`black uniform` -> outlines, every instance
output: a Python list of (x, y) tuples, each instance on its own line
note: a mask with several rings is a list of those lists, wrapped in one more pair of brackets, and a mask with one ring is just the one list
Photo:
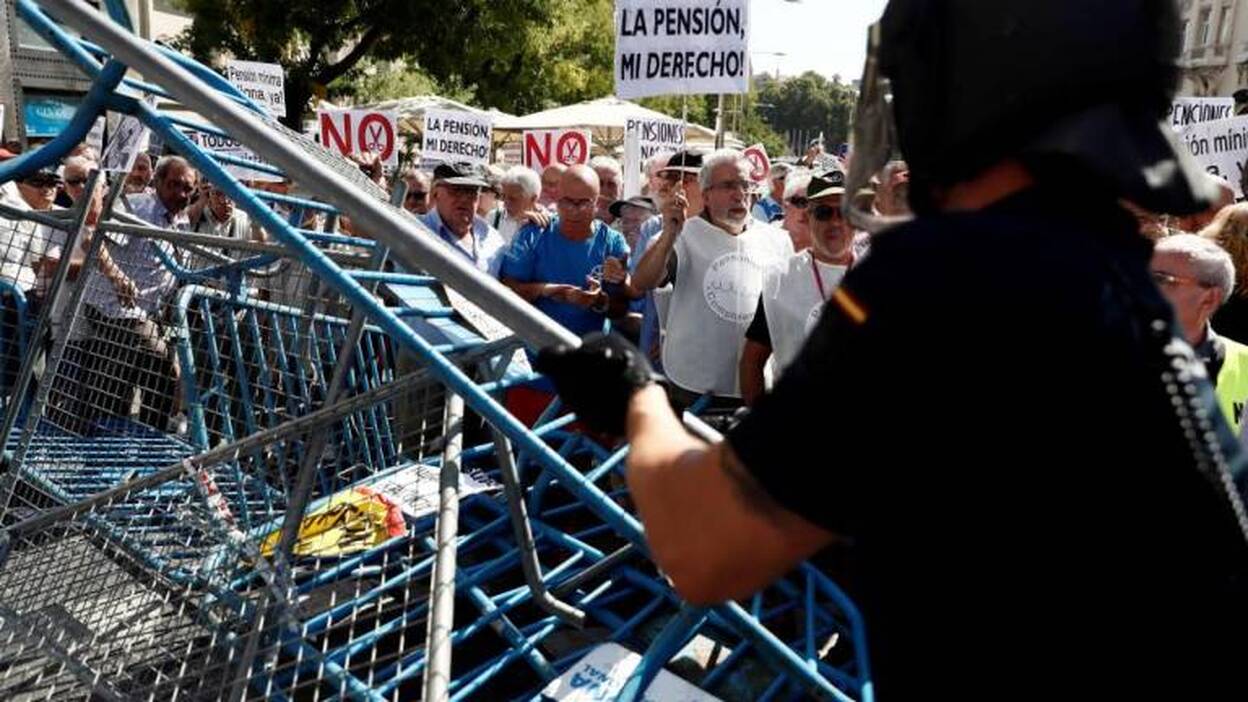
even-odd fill
[[(1188, 364), (1167, 305), (1148, 277), (1150, 246), (1112, 199), (1070, 204), (1068, 194), (1035, 188), (980, 212), (931, 216), (877, 236), (870, 258), (850, 272), (803, 352), (777, 386), (727, 438), (739, 457), (770, 495), (789, 510), (852, 540), (874, 671), (881, 699), (1158, 699), (1167, 691), (1182, 699), (1248, 699), (1242, 642), (1248, 634), (1248, 557), (1238, 523), (1215, 473), (1197, 466), (1210, 447), (1186, 437), (1178, 415), (1186, 405), (1184, 383), (1162, 380)], [(1200, 404), (1224, 433), (1221, 416), (1207, 393)]]

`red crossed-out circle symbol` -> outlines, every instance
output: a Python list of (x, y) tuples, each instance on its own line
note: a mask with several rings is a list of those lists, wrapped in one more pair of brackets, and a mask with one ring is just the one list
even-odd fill
[(560, 136), (556, 146), (556, 157), (557, 161), (566, 165), (585, 163), (590, 149), (585, 136), (582, 132), (567, 132)]

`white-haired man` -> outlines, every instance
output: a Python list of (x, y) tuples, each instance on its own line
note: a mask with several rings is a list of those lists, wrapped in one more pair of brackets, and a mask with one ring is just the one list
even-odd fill
[(541, 178), (533, 169), (518, 165), (509, 169), (501, 178), (501, 187), (503, 207), (497, 210), (490, 222), (504, 240), (509, 244), (520, 229), (531, 223), (543, 228), (549, 224), (550, 216), (538, 203), (542, 188)]
[(738, 150), (723, 149), (705, 157), (698, 177), (705, 209), (691, 217), (683, 190), (679, 190), (663, 210), (663, 229), (645, 253), (636, 270), (633, 283), (637, 290), (651, 290), (669, 281), (674, 283), (662, 353), (664, 370), (673, 384), (673, 397), (677, 406), (686, 406), (699, 396), (708, 393), (724, 400), (724, 405), (739, 404), (738, 368), (746, 330), (753, 319), (766, 273), (789, 258), (788, 237), (774, 228), (752, 218), (749, 207), (750, 163)]
[(1229, 422), (1237, 432), (1242, 431), (1245, 402), (1248, 398), (1248, 346), (1217, 334), (1209, 324), (1213, 315), (1228, 299), (1235, 287), (1235, 269), (1230, 255), (1211, 240), (1192, 234), (1179, 234), (1163, 238), (1157, 242), (1151, 263), (1152, 275), (1162, 293), (1174, 308), (1176, 320), (1185, 338), (1205, 365), (1210, 377), (1214, 382), (1218, 403)]
[(616, 159), (609, 156), (596, 156), (590, 160), (589, 164), (598, 176), (600, 185), (600, 191), (595, 217), (609, 225), (613, 225), (616, 217), (611, 213), (610, 208), (619, 198), (623, 180), (623, 173), (621, 165)]

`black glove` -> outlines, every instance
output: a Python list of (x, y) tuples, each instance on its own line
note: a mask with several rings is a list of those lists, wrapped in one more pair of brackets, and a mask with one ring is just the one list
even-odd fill
[(625, 435), (628, 403), (635, 392), (654, 382), (656, 375), (642, 352), (618, 334), (606, 335), (596, 332), (585, 336), (579, 349), (563, 345), (542, 349), (536, 359), (535, 368), (553, 381), (562, 399), (591, 430), (616, 436)]

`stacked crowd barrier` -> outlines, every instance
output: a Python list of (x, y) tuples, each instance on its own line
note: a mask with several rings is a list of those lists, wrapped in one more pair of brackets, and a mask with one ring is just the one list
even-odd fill
[[(18, 279), (0, 348), (13, 361), (4, 404), (5, 458), (0, 493), (0, 699), (711, 699), (872, 699), (864, 627), (852, 602), (827, 576), (808, 564), (746, 601), (699, 609), (685, 604), (650, 560), (624, 484), (627, 446), (607, 446), (579, 431), (557, 401), (529, 428), (501, 406), (505, 390), (535, 380), (518, 351), (575, 338), (464, 263), (394, 204), (404, 193), (384, 193), (354, 166), (271, 120), (210, 69), (131, 35), (123, 3), (108, 0), (100, 13), (75, 0), (17, 1), (19, 16), (94, 79), (94, 86), (65, 135), (0, 168), (0, 183), (61, 159), (105, 110), (135, 116), (243, 208), (270, 240), (234, 240), (151, 227), (128, 214), (120, 177), (95, 174), (108, 196), (76, 277), (63, 257), (38, 314), (27, 312)], [(89, 273), (103, 255), (138, 239), (151, 245), (150, 274), (168, 281), (144, 323), (102, 313), (110, 282)], [(179, 128), (230, 135), (272, 163), (271, 174), (296, 173), (297, 196), (249, 188), (231, 174), (235, 159), (199, 149)], [(69, 248), (85, 240), (84, 207), (48, 215), (0, 210), (8, 222), (39, 222)], [(160, 113), (139, 98), (150, 93), (184, 104), (213, 124)], [(410, 504), (388, 492), (399, 478), (430, 487)], [(338, 536), (318, 542), (315, 526)], [(345, 216), (356, 234), (338, 231)], [(385, 513), (371, 522), (356, 512)]]

